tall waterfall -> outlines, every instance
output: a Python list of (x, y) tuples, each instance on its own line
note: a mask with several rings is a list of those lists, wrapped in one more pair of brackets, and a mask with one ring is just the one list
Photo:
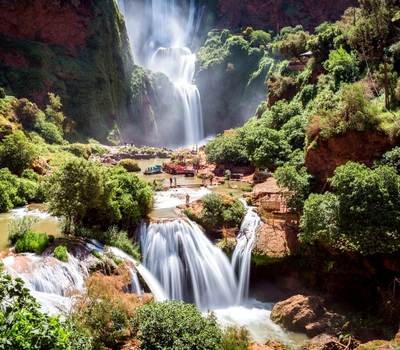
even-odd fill
[(177, 112), (182, 118), (181, 124), (173, 126), (184, 131), (184, 140), (178, 141), (182, 145), (189, 145), (196, 144), (204, 138), (203, 116), (199, 91), (194, 83), (195, 65), (196, 57), (188, 47), (198, 26), (198, 17), (194, 0), (190, 0), (187, 8), (183, 9), (176, 0), (145, 0), (144, 5), (142, 1), (132, 0), (119, 0), (120, 11), (124, 13), (129, 35), (131, 41), (136, 62), (155, 72), (160, 72), (165, 74), (174, 85), (176, 100), (170, 102), (176, 105)]
[(177, 220), (142, 225), (140, 233), (143, 260), (143, 264), (158, 280), (163, 287), (169, 299), (177, 299), (195, 303), (200, 309), (219, 308), (234, 305), (236, 298), (237, 283), (231, 265), (223, 252), (209, 241), (199, 227), (190, 221), (177, 219)]
[(256, 242), (256, 232), (261, 223), (261, 220), (257, 213), (250, 207), (249, 207), (241, 225), (239, 233), (237, 237), (237, 243), (232, 256), (232, 265), (238, 277), (237, 303), (239, 304), (248, 298), (249, 282), (250, 278), (251, 254)]

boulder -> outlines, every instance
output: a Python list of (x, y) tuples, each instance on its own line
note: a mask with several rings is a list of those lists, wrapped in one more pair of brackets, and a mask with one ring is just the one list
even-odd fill
[(321, 334), (317, 336), (306, 342), (301, 348), (301, 350), (343, 350), (345, 347), (339, 341), (336, 337), (326, 334)]
[(271, 319), (282, 326), (291, 331), (306, 332), (308, 327), (313, 330), (312, 324), (320, 320), (324, 315), (325, 311), (323, 305), (324, 301), (321, 297), (315, 296), (295, 295), (288, 299), (275, 304), (271, 313)]

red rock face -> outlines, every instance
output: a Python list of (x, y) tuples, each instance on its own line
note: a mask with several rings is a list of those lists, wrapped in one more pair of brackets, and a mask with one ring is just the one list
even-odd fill
[(85, 44), (87, 33), (87, 26), (90, 19), (93, 15), (92, 10), (92, 0), (81, 1), (81, 0), (72, 1), (52, 0), (36, 0), (33, 2), (30, 0), (4, 0), (0, 2), (0, 34), (13, 38), (33, 40), (49, 44), (57, 44), (69, 47), (81, 46)]
[(220, 25), (234, 28), (239, 27), (252, 26), (256, 28), (265, 28), (276, 30), (289, 25), (293, 26), (301, 24), (308, 29), (312, 29), (323, 21), (330, 20), (336, 20), (341, 16), (346, 8), (357, 4), (357, 0), (337, 0), (333, 2), (329, 0), (230, 0), (220, 0), (219, 5)]
[(319, 141), (316, 147), (311, 147), (307, 152), (305, 162), (308, 170), (318, 181), (323, 187), (327, 179), (333, 175), (336, 168), (341, 165), (345, 164), (349, 161), (354, 161), (371, 166), (376, 159), (380, 158), (381, 155), (394, 146), (396, 142), (392, 140), (385, 134), (377, 132), (365, 132), (349, 131), (346, 134)]

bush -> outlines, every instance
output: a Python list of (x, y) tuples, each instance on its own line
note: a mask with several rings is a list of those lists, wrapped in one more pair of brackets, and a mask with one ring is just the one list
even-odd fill
[(91, 147), (90, 145), (83, 144), (77, 143), (75, 143), (64, 147), (64, 151), (65, 150), (78, 157), (83, 158), (86, 160), (88, 160), (92, 154)]
[(75, 159), (68, 162), (50, 177), (47, 192), (50, 210), (54, 215), (64, 217), (66, 224), (66, 230), (70, 232), (80, 227), (106, 229), (114, 225), (132, 230), (151, 209), (152, 205), (152, 188), (136, 176), (129, 173), (121, 167), (107, 168), (95, 163), (80, 159)]
[(250, 45), (254, 47), (258, 47), (262, 46), (267, 47), (267, 46), (272, 40), (271, 34), (262, 30), (253, 30), (250, 35)]
[(249, 160), (246, 153), (243, 143), (241, 139), (238, 131), (228, 131), (223, 134), (219, 135), (213, 140), (208, 143), (205, 150), (207, 156), (207, 160), (212, 163), (229, 164), (245, 165), (249, 164)]
[(55, 258), (63, 262), (68, 262), (68, 250), (66, 246), (60, 245), (55, 248), (53, 253)]
[(7, 167), (13, 174), (21, 175), (24, 170), (30, 167), (37, 154), (35, 149), (33, 145), (29, 142), (24, 133), (20, 131), (17, 131), (14, 133), (6, 136), (0, 145), (0, 167)]
[(241, 202), (230, 197), (212, 193), (207, 195), (203, 199), (203, 208), (200, 217), (196, 219), (201, 225), (210, 230), (216, 230), (224, 228), (239, 227), (245, 214), (245, 207)]
[(356, 56), (353, 52), (348, 53), (346, 50), (341, 47), (339, 49), (331, 51), (329, 55), (329, 59), (324, 63), (324, 68), (334, 77), (335, 83), (337, 87), (343, 82), (347, 83), (351, 83), (357, 80), (359, 74), (358, 63)]
[(391, 166), (392, 167), (396, 170), (397, 174), (399, 174), (400, 176), (400, 147), (396, 147), (391, 150), (385, 153), (382, 157), (378, 164)]
[(127, 232), (123, 231), (119, 231), (117, 227), (113, 226), (113, 227), (109, 228), (105, 234), (104, 243), (110, 246), (112, 246), (120, 249), (131, 256), (135, 259), (139, 261), (141, 257), (139, 247), (133, 243), (131, 239), (129, 239)]
[(33, 130), (34, 126), (38, 119), (41, 112), (37, 105), (31, 102), (27, 98), (23, 98), (18, 100), (15, 100), (14, 105), (14, 109), (18, 120), (22, 125), (24, 129), (29, 130)]
[(14, 245), (17, 241), (18, 240), (28, 233), (32, 231), (32, 226), (39, 220), (36, 218), (27, 216), (19, 219), (15, 219), (10, 222), (8, 230), (8, 239), (10, 243), (10, 244)]
[(62, 131), (53, 123), (48, 121), (42, 116), (37, 119), (37, 120), (34, 126), (33, 130), (37, 132), (40, 136), (42, 136), (45, 141), (52, 144), (62, 144), (64, 140)]
[(162, 303), (153, 303), (139, 307), (134, 319), (134, 324), (138, 331), (137, 336), (141, 343), (141, 348), (145, 350), (148, 349), (188, 349), (209, 350), (218, 349), (221, 343), (221, 332), (218, 327), (215, 318), (211, 316), (203, 317), (194, 305), (176, 301), (171, 301)]
[(270, 110), (266, 112), (263, 116), (266, 120), (267, 126), (272, 129), (279, 130), (281, 129), (283, 125), (287, 123), (290, 119), (297, 115), (301, 113), (302, 107), (297, 101), (288, 102), (284, 100), (281, 100), (272, 106)]
[[(24, 286), (23, 281), (19, 279), (14, 279), (10, 276), (0, 271), (0, 300), (7, 301), (7, 307), (2, 307), (0, 311), (0, 347), (4, 349), (45, 350), (51, 349), (64, 350), (73, 350), (73, 340), (78, 338), (79, 331), (72, 334), (64, 324), (57, 318), (41, 313), (39, 305)], [(80, 349), (86, 350), (90, 350), (90, 348), (81, 346)]]
[(45, 233), (41, 233), (33, 231), (29, 231), (18, 239), (15, 244), (15, 249), (16, 253), (20, 253), (29, 252), (39, 254), (41, 254), (48, 245), (50, 241), (49, 236)]
[(372, 169), (357, 163), (350, 162), (337, 168), (331, 181), (332, 193), (321, 195), (313, 195), (305, 202), (303, 216), (301, 220), (302, 240), (307, 242), (320, 241), (339, 249), (354, 251), (367, 255), (382, 253), (382, 254), (400, 251), (400, 217), (397, 212), (400, 207), (400, 177), (392, 167), (382, 166)]
[(137, 163), (137, 162), (131, 159), (124, 159), (120, 161), (119, 161), (118, 165), (122, 166), (123, 168), (129, 172), (140, 172), (141, 170), (141, 169)]
[(293, 212), (300, 213), (303, 208), (304, 202), (308, 196), (310, 191), (310, 180), (311, 176), (307, 172), (307, 170), (303, 167), (298, 170), (295, 166), (289, 165), (284, 165), (276, 170), (273, 176), (277, 179), (278, 185), (287, 190), (284, 194), (288, 206)]
[(92, 340), (94, 349), (121, 349), (123, 344), (128, 341), (133, 339), (134, 335), (133, 327), (131, 321), (138, 306), (143, 302), (134, 294), (124, 292), (124, 287), (130, 283), (130, 277), (128, 272), (124, 270), (120, 270), (119, 275), (105, 276), (97, 272), (88, 278), (86, 285), (86, 292), (78, 298), (69, 319), (82, 331), (88, 334)]
[(247, 350), (251, 342), (251, 338), (247, 329), (243, 327), (239, 328), (235, 327), (229, 327), (224, 330), (222, 338), (221, 350)]

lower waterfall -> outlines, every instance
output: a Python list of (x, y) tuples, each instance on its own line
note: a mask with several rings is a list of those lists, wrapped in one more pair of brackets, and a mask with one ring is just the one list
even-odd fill
[(209, 241), (197, 224), (187, 220), (179, 219), (159, 223), (143, 224), (140, 230), (140, 236), (143, 260), (143, 264), (157, 279), (165, 290), (168, 299), (176, 299), (194, 303), (202, 310), (225, 307), (234, 304), (236, 299), (237, 282), (231, 265), (226, 255)]

